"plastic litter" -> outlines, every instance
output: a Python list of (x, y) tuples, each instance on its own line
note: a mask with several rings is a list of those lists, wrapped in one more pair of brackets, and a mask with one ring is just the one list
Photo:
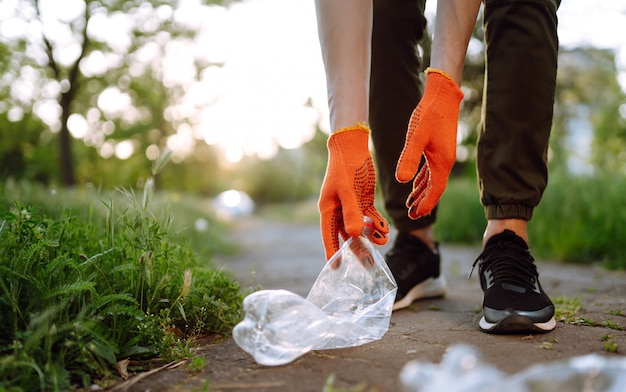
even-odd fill
[(395, 281), (382, 256), (368, 238), (370, 230), (368, 224), (361, 236), (348, 239), (341, 248), (324, 266), (306, 298), (285, 290), (262, 290), (248, 295), (243, 302), (245, 317), (233, 330), (234, 340), (242, 349), (253, 356), (257, 363), (270, 366), (282, 365), (292, 361), (309, 351), (357, 346), (381, 339), (388, 329), (397, 288)]
[(440, 365), (425, 362), (411, 361), (404, 366), (399, 377), (406, 391), (432, 392), (436, 391), (463, 392), (487, 392), (496, 391), (519, 392), (539, 392), (548, 391), (571, 392), (616, 392), (626, 390), (626, 358), (609, 358), (591, 354), (548, 364), (537, 364), (517, 374), (510, 376), (483, 362), (480, 356), (472, 347), (465, 345), (455, 345), (448, 349)]

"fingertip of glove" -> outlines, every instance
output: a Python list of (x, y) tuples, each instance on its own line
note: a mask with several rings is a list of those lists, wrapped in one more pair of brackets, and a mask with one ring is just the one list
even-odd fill
[(371, 241), (377, 245), (385, 245), (388, 241), (388, 236), (384, 233), (378, 232), (380, 231), (375, 231), (372, 235)]
[(395, 173), (395, 177), (398, 182), (403, 183), (407, 183), (407, 182), (411, 181), (412, 177), (409, 173), (409, 171), (407, 170), (397, 169)]
[(363, 232), (363, 228), (361, 226), (361, 229), (357, 230), (354, 229), (350, 230), (346, 229), (346, 231), (348, 235), (349, 239), (351, 237), (358, 237)]
[(423, 202), (421, 203), (412, 205), (409, 209), (408, 211), (408, 215), (410, 219), (416, 220), (422, 217), (429, 215), (434, 207), (434, 205), (431, 206), (426, 204)]

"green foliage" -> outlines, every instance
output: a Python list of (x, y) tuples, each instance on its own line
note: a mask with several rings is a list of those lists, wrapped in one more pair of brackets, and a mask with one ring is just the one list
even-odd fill
[(88, 385), (95, 379), (113, 376), (116, 362), (124, 358), (155, 358), (170, 359), (191, 356), (189, 339), (199, 334), (227, 332), (240, 320), (243, 295), (239, 286), (223, 271), (200, 259), (182, 239), (170, 230), (171, 221), (167, 215), (157, 219), (148, 207), (152, 198), (148, 188), (142, 200), (132, 197), (130, 206), (119, 211), (112, 199), (103, 203), (104, 209), (90, 208), (88, 215), (56, 211), (48, 206), (51, 216), (47, 216), (34, 207), (17, 202), (10, 205), (5, 194), (0, 207), (0, 323), (0, 388), (20, 388), (24, 390), (68, 390), (74, 384)]
[[(98, 183), (98, 175), (107, 169), (106, 159), (97, 152), (104, 146), (112, 150), (120, 141), (132, 142), (139, 154), (134, 154), (132, 165), (115, 158), (116, 170), (123, 174), (122, 183), (137, 178), (137, 170), (142, 169), (142, 157), (148, 146), (164, 149), (169, 135), (175, 134), (183, 116), (169, 116), (165, 113), (180, 102), (187, 88), (179, 83), (165, 80), (164, 60), (168, 45), (173, 42), (190, 44), (200, 29), (180, 21), (175, 16), (181, 2), (168, 0), (80, 1), (75, 5), (80, 11), (67, 18), (51, 18), (45, 7), (41, 8), (38, 1), (19, 0), (7, 5), (0, 16), (0, 24), (12, 19), (24, 27), (0, 43), (0, 115), (14, 109), (24, 112), (50, 113), (58, 109), (58, 119), (46, 118), (47, 128), (59, 127), (54, 143), (42, 144), (47, 153), (62, 151), (61, 158), (52, 165), (41, 165), (46, 171), (44, 180), (31, 174), (29, 180), (62, 182), (65, 186), (90, 181)], [(99, 21), (126, 18), (127, 40), (116, 40), (98, 33), (87, 32)], [(105, 110), (98, 100), (107, 89), (118, 92), (132, 102), (121, 111)], [(78, 144), (70, 134), (68, 121), (73, 115), (86, 120), (89, 124), (87, 132)], [(200, 56), (191, 63), (197, 80), (202, 70), (210, 65)], [(231, 4), (232, 0), (211, 0), (202, 2), (202, 6)], [(50, 23), (63, 31), (63, 40), (50, 32)], [(21, 173), (12, 170), (0, 172), (0, 179)], [(76, 49), (76, 56), (65, 56), (67, 46)], [(0, 118), (0, 130), (13, 122)], [(0, 149), (0, 162), (12, 157)], [(141, 54), (150, 49), (150, 60), (144, 61)], [(35, 27), (41, 34), (28, 34)], [(89, 67), (90, 63), (98, 63), (98, 67)]]
[(192, 358), (190, 362), (189, 361), (188, 369), (193, 372), (198, 372), (205, 368), (206, 366), (206, 358), (203, 356), (195, 356), (197, 357)]
[(452, 178), (449, 182), (447, 187), (440, 201), (437, 211), (437, 220), (434, 227), (436, 232), (437, 239), (443, 243), (464, 243), (471, 244), (480, 243), (485, 226), (485, 219), (483, 209), (480, 203), (478, 188), (474, 179), (466, 178)]
[(590, 264), (600, 262), (610, 268), (626, 269), (626, 244), (623, 240), (626, 236), (626, 213), (623, 196), (626, 191), (626, 178), (616, 173), (604, 173), (591, 177), (575, 177), (564, 175), (553, 175), (540, 205), (537, 209), (529, 227), (530, 241), (538, 255), (548, 258), (554, 258), (565, 261)]
[(302, 200), (319, 191), (323, 177), (323, 171), (316, 171), (312, 160), (300, 150), (283, 150), (274, 159), (262, 161), (256, 158), (251, 158), (242, 163), (241, 167), (236, 171), (241, 174), (238, 177), (241, 182), (241, 189), (247, 192), (255, 201), (263, 203), (269, 202)]
[(581, 311), (582, 307), (578, 298), (557, 297), (553, 299), (555, 306), (555, 320), (565, 323), (575, 325), (594, 326), (598, 325), (596, 321), (580, 316), (579, 313)]
[(47, 141), (53, 138), (51, 132), (47, 131), (43, 122), (29, 112), (23, 113), (19, 121), (10, 121), (7, 112), (0, 112), (0, 150), (0, 179), (11, 177), (18, 180), (23, 179), (35, 180), (41, 183), (47, 183), (56, 176), (57, 155), (50, 151)]
[(624, 326), (623, 325), (619, 323), (609, 319), (610, 320), (605, 320), (602, 325), (607, 328), (613, 329), (615, 330), (622, 331), (624, 330)]
[(335, 385), (335, 374), (331, 373), (327, 378), (323, 387), (323, 392), (362, 392), (368, 390), (367, 382), (362, 382), (356, 385), (347, 387), (340, 387)]
[(616, 172), (623, 171), (626, 167), (623, 153), (626, 148), (626, 115), (623, 104), (626, 100), (626, 95), (618, 81), (615, 54), (613, 50), (588, 47), (581, 47), (562, 51), (559, 57), (559, 70), (557, 80), (555, 115), (553, 139), (552, 147), (559, 163), (569, 156), (574, 156), (582, 154), (574, 148), (579, 146), (564, 143), (563, 136), (588, 130), (592, 140), (590, 156), (586, 157), (597, 171), (609, 170)]
[(614, 340), (613, 336), (609, 334), (604, 334), (601, 339), (604, 343), (604, 350), (608, 352), (615, 353), (618, 351), (618, 345)]
[[(605, 173), (591, 177), (554, 173), (550, 178), (550, 182), (541, 202), (535, 211), (529, 226), (529, 237), (534, 256), (546, 259), (589, 264), (600, 263), (610, 268), (626, 269), (626, 244), (623, 240), (626, 236), (626, 211), (623, 207), (623, 196), (626, 192), (626, 177), (615, 173)], [(486, 222), (475, 181), (465, 178), (452, 178), (440, 202), (435, 227), (437, 238), (444, 243), (480, 243)]]

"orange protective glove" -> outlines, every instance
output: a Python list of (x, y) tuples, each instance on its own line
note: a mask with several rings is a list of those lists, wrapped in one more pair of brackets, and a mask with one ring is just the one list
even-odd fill
[[(463, 97), (463, 93), (454, 81), (445, 72), (428, 67), (424, 94), (418, 105), (414, 110), (410, 119), (405, 143), (396, 168), (396, 179), (404, 184), (414, 178), (413, 189), (406, 202), (409, 218), (414, 219), (428, 215), (438, 202), (447, 185), (448, 177), (456, 159), (456, 141), (460, 103)], [(423, 155), (426, 162), (418, 172), (419, 165)]]
[(321, 232), (327, 260), (340, 249), (339, 235), (345, 240), (351, 237), (357, 237), (362, 233), (364, 225), (363, 217), (368, 215), (372, 220), (372, 234), (369, 240), (378, 245), (383, 245), (388, 241), (389, 225), (374, 206), (376, 180), (373, 162), (368, 148), (369, 130), (361, 125), (351, 127), (338, 130), (329, 137), (327, 144), (329, 155), (327, 167), (318, 204), (321, 218)]

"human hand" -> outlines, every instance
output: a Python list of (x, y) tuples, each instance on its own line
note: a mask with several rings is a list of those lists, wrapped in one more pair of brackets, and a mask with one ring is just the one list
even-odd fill
[[(413, 179), (413, 189), (406, 202), (409, 218), (414, 219), (428, 215), (436, 205), (446, 187), (448, 178), (456, 158), (456, 139), (460, 106), (463, 94), (455, 82), (446, 74), (442, 71), (431, 68), (427, 70), (425, 91), (423, 97), (413, 112), (408, 127), (405, 144), (396, 167), (396, 179), (400, 182), (405, 183)], [(424, 157), (424, 165), (418, 170), (422, 157)]]
[(369, 217), (372, 221), (372, 233), (369, 240), (378, 245), (383, 245), (388, 241), (389, 225), (374, 206), (375, 188), (376, 184), (375, 171), (372, 159), (368, 149), (369, 130), (362, 126), (358, 125), (337, 131), (330, 136), (327, 143), (329, 154), (328, 163), (318, 205), (321, 218), (321, 232), (327, 260), (340, 249), (339, 235), (344, 241), (351, 237), (357, 237), (362, 233), (364, 225), (363, 216)]

